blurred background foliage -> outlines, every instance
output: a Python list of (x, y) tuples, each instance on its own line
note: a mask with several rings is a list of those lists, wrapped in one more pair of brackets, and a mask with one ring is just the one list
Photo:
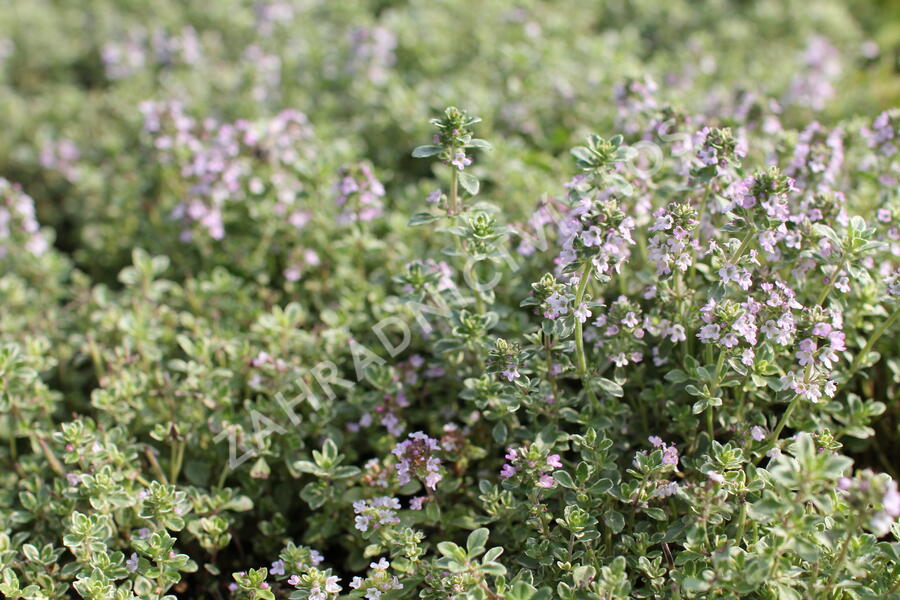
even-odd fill
[[(35, 200), (40, 221), (57, 229), (57, 245), (95, 278), (112, 282), (135, 245), (172, 254), (155, 232), (142, 231), (138, 215), (162, 189), (141, 138), (141, 101), (178, 100), (191, 115), (223, 121), (265, 118), (287, 107), (304, 112), (327, 147), (318, 149), (325, 171), (348, 159), (368, 158), (389, 186), (388, 208), (419, 202), (417, 182), (429, 167), (410, 159), (408, 150), (427, 136), (428, 119), (441, 107), (454, 103), (484, 117), (483, 136), (496, 142), (499, 150), (481, 163), (494, 174), (488, 184), (512, 214), (528, 214), (536, 198), (559, 185), (550, 174), (588, 129), (604, 134), (618, 133), (614, 100), (616, 86), (631, 78), (651, 77), (659, 87), (658, 96), (689, 113), (723, 113), (755, 96), (780, 101), (786, 126), (817, 119), (828, 125), (853, 114), (875, 114), (900, 100), (900, 4), (897, 0), (865, 1), (739, 0), (671, 1), (493, 0), (481, 3), (445, 0), (233, 1), (202, 3), (173, 0), (10, 0), (0, 14), (0, 176), (20, 183)], [(64, 139), (78, 152), (78, 178), (64, 177), (42, 166), (41, 149)]]

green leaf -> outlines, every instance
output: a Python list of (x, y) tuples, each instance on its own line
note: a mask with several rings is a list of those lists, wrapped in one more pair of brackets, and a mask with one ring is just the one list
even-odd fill
[(612, 380), (605, 378), (598, 378), (591, 381), (602, 391), (613, 397), (619, 398), (624, 395), (624, 391), (621, 385)]
[(493, 547), (486, 552), (483, 559), (485, 562), (494, 561), (503, 553), (504, 549), (501, 547)]
[(417, 158), (423, 158), (433, 156), (439, 154), (444, 149), (440, 146), (434, 145), (422, 145), (414, 149), (412, 153), (412, 157)]
[(773, 494), (767, 494), (766, 497), (759, 500), (749, 506), (748, 514), (755, 520), (765, 522), (770, 521), (786, 508), (782, 504)]
[(502, 564), (494, 562), (486, 562), (481, 565), (481, 571), (490, 575), (497, 576), (501, 576), (506, 574), (506, 568)]
[(576, 489), (578, 487), (575, 483), (571, 476), (567, 471), (563, 470), (559, 470), (555, 472), (554, 471), (553, 476), (557, 483), (564, 487), (572, 489)]
[(613, 487), (613, 481), (607, 478), (602, 478), (589, 488), (589, 491), (593, 494), (605, 494), (610, 491)]
[[(450, 558), (454, 558), (459, 556), (461, 552), (461, 548), (456, 544), (448, 541), (438, 542), (437, 547), (438, 551), (444, 556)], [(463, 560), (465, 557), (463, 554)]]
[(440, 219), (440, 217), (427, 212), (420, 212), (413, 215), (408, 222), (408, 226), (414, 227), (430, 223)]
[(323, 447), (323, 455), (327, 461), (328, 466), (329, 465), (333, 464), (338, 454), (338, 450), (336, 445), (334, 441), (330, 438), (325, 440)]
[(508, 432), (507, 427), (504, 421), (498, 421), (495, 425), (492, 430), (492, 437), (496, 443), (501, 445), (506, 442)]
[(39, 562), (39, 554), (37, 549), (34, 545), (30, 544), (24, 544), (22, 547), (22, 551), (25, 556), (29, 561), (34, 562)]
[(511, 589), (507, 591), (505, 598), (508, 600), (529, 600), (533, 597), (537, 590), (531, 585), (524, 581), (518, 581), (513, 585)]
[(682, 584), (683, 589), (687, 592), (693, 592), (693, 593), (709, 591), (710, 584), (704, 580), (693, 577), (686, 577)]
[(137, 576), (134, 581), (134, 591), (137, 596), (143, 598), (150, 597), (153, 589), (154, 585), (150, 580), (142, 576)]
[(574, 584), (579, 587), (586, 587), (594, 578), (596, 574), (596, 571), (594, 567), (589, 565), (583, 565), (574, 569), (572, 576)]
[(589, 148), (582, 146), (578, 146), (571, 149), (571, 154), (577, 159), (586, 163), (591, 163), (594, 157)]
[(490, 143), (483, 139), (473, 138), (464, 147), (471, 148), (480, 148), (489, 150), (493, 148)]
[(316, 509), (320, 507), (325, 503), (326, 497), (318, 482), (311, 482), (302, 489), (300, 493), (300, 497), (309, 504), (311, 508)]
[(460, 171), (458, 174), (459, 182), (463, 189), (473, 196), (478, 194), (480, 187), (480, 182), (476, 177), (464, 171)]
[(483, 552), (484, 548), (489, 536), (489, 530), (486, 528), (479, 528), (470, 533), (467, 539), (466, 546), (469, 557), (475, 556)]
[(667, 520), (667, 516), (664, 510), (660, 508), (656, 507), (643, 508), (643, 512), (652, 518), (659, 521), (663, 521)]
[(614, 510), (610, 510), (603, 517), (604, 522), (613, 534), (619, 534), (624, 528), (625, 523), (624, 516), (619, 512)]

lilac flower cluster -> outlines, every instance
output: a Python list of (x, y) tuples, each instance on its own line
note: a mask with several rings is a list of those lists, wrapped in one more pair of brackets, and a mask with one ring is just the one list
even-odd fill
[(402, 284), (402, 290), (405, 294), (440, 292), (454, 289), (456, 285), (453, 279), (454, 272), (451, 266), (445, 261), (438, 261), (430, 258), (423, 261), (416, 260), (407, 264), (403, 275), (398, 276), (397, 281)]
[(621, 266), (630, 256), (630, 246), (635, 244), (632, 233), (636, 226), (634, 219), (620, 210), (619, 202), (610, 190), (596, 195), (583, 197), (559, 224), (560, 241), (562, 249), (556, 261), (560, 269), (582, 258), (590, 260), (593, 266), (592, 273), (602, 281), (608, 280), (614, 273), (618, 273)]
[(618, 129), (630, 134), (636, 134), (641, 128), (641, 122), (636, 116), (654, 111), (658, 106), (658, 100), (656, 96), (658, 85), (649, 75), (639, 78), (629, 78), (614, 87), (613, 96), (617, 109), (617, 116), (616, 123)]
[[(813, 323), (808, 336), (799, 341), (795, 355), (799, 368), (792, 369), (781, 380), (782, 386), (789, 389), (813, 402), (819, 402), (823, 396), (834, 397), (838, 386), (830, 376), (833, 367), (840, 359), (839, 353), (846, 351), (845, 335), (841, 329), (844, 320), (840, 311), (835, 310), (830, 313), (830, 320), (820, 320)], [(828, 317), (823, 313), (822, 318)]]
[[(838, 480), (837, 489), (845, 493), (849, 502), (859, 504), (871, 513), (870, 526), (879, 537), (889, 533), (892, 525), (900, 515), (900, 492), (896, 481), (886, 476), (876, 477), (871, 471), (863, 470), (854, 478), (842, 477)], [(879, 509), (871, 512), (871, 505), (880, 505)]]
[(77, 164), (81, 156), (78, 146), (72, 141), (68, 139), (60, 139), (46, 142), (40, 150), (39, 161), (43, 168), (57, 172), (70, 182), (75, 184), (81, 177), (81, 169)]
[(298, 591), (306, 595), (296, 597), (306, 598), (308, 600), (328, 600), (338, 595), (343, 588), (338, 584), (340, 578), (330, 574), (330, 570), (326, 571), (321, 571), (315, 568), (310, 568), (307, 572), (301, 575), (293, 575), (288, 580), (288, 584), (296, 587)]
[[(736, 348), (742, 339), (751, 347), (757, 345), (757, 328), (755, 316), (763, 307), (749, 296), (745, 301), (739, 303), (729, 299), (724, 299), (718, 302), (712, 298), (699, 310), (703, 324), (696, 335), (700, 341), (707, 344), (714, 343), (718, 344), (729, 350)], [(752, 362), (753, 355), (752, 351), (743, 358)]]
[(530, 303), (538, 306), (541, 315), (548, 319), (555, 320), (565, 316), (570, 313), (572, 300), (574, 296), (574, 292), (570, 290), (568, 285), (560, 282), (552, 274), (546, 274), (537, 282), (532, 284)]
[(439, 376), (443, 373), (442, 367), (427, 367), (424, 358), (418, 354), (414, 354), (407, 360), (399, 362), (395, 365), (391, 377), (390, 386), (383, 389), (383, 393), (378, 401), (369, 409), (365, 410), (357, 422), (347, 423), (347, 430), (355, 432), (377, 423), (384, 427), (391, 436), (398, 437), (402, 436), (407, 427), (404, 418), (404, 412), (410, 405), (407, 395), (425, 379), (430, 379)]
[(611, 363), (618, 367), (623, 367), (631, 363), (640, 363), (643, 359), (645, 329), (640, 306), (636, 303), (631, 301), (625, 296), (620, 296), (610, 305), (608, 310), (599, 314), (593, 322), (593, 328), (589, 328), (585, 333), (585, 340), (593, 343), (594, 347), (601, 351)]
[(500, 477), (507, 480), (517, 477), (523, 482), (543, 488), (556, 488), (556, 482), (551, 473), (555, 470), (563, 467), (559, 454), (549, 454), (539, 449), (535, 444), (527, 447), (508, 447), (505, 457), (506, 461), (500, 471)]
[(150, 63), (163, 67), (168, 67), (180, 64), (185, 65), (195, 65), (203, 59), (202, 44), (197, 32), (193, 27), (187, 26), (175, 34), (170, 34), (161, 29), (150, 31), (139, 29), (129, 31), (120, 39), (106, 42), (101, 49), (101, 56), (107, 77), (114, 80), (123, 79), (139, 73)]
[(900, 110), (895, 109), (881, 112), (875, 119), (871, 127), (862, 127), (861, 134), (868, 146), (882, 156), (890, 158), (898, 154), (898, 138), (900, 138)]
[(805, 68), (799, 70), (792, 80), (785, 98), (786, 103), (809, 107), (817, 111), (822, 110), (827, 102), (836, 94), (834, 83), (843, 71), (840, 51), (822, 35), (814, 35), (809, 38), (801, 58)]
[(355, 528), (362, 532), (374, 531), (382, 527), (393, 525), (400, 522), (395, 513), (401, 508), (399, 500), (388, 496), (383, 496), (367, 500), (359, 500), (353, 503), (353, 507), (355, 515)]
[(341, 213), (337, 216), (337, 223), (343, 225), (355, 222), (369, 222), (383, 215), (383, 203), (381, 199), (385, 193), (384, 187), (374, 176), (371, 166), (365, 163), (344, 166), (338, 174), (338, 181), (335, 186), (336, 202), (341, 209)]
[(172, 210), (172, 218), (184, 222), (182, 240), (189, 241), (195, 233), (195, 224), (212, 239), (221, 240), (225, 235), (224, 211), (229, 203), (238, 206), (241, 201), (262, 197), (271, 198), (271, 212), (300, 230), (310, 219), (310, 213), (297, 204), (303, 186), (297, 174), (304, 160), (311, 158), (312, 131), (305, 114), (286, 109), (271, 119), (253, 123), (243, 120), (223, 124), (209, 118), (199, 122), (186, 114), (178, 102), (143, 102), (140, 107), (144, 117), (144, 127), (162, 162), (173, 166), (186, 189), (185, 199)]
[(372, 27), (359, 27), (351, 29), (348, 33), (350, 45), (350, 59), (347, 66), (348, 73), (376, 85), (382, 85), (387, 81), (392, 68), (396, 62), (395, 51), (397, 44), (397, 37), (394, 32), (382, 25)]
[(534, 254), (537, 249), (532, 240), (536, 238), (545, 227), (555, 222), (554, 215), (548, 200), (547, 204), (543, 203), (534, 210), (528, 219), (527, 223), (519, 226), (517, 231), (528, 231), (531, 236), (522, 238), (516, 250), (521, 256), (530, 256)]
[(269, 0), (265, 1), (256, 2), (254, 6), (254, 13), (256, 24), (255, 30), (263, 37), (268, 37), (272, 35), (277, 25), (287, 23), (295, 18), (297, 9), (289, 2), (282, 0)]
[(740, 165), (740, 161), (746, 154), (746, 143), (735, 138), (731, 130), (727, 128), (723, 129), (704, 127), (695, 135), (694, 145), (696, 149), (695, 158), (699, 162), (701, 170), (708, 171), (711, 177), (731, 170)]
[(36, 217), (34, 202), (31, 197), (24, 193), (20, 186), (0, 177), (0, 259), (11, 253), (11, 244), (20, 245), (33, 255), (38, 256), (44, 254), (49, 246), (49, 242), (41, 229)]
[(759, 230), (777, 228), (788, 220), (791, 215), (789, 201), (793, 193), (797, 191), (794, 180), (788, 177), (777, 167), (773, 166), (763, 170), (758, 170), (752, 175), (736, 182), (730, 186), (725, 194), (733, 201), (729, 209), (742, 219)]
[(653, 214), (655, 221), (648, 231), (656, 233), (648, 239), (648, 256), (656, 264), (657, 274), (661, 276), (667, 276), (673, 272), (673, 267), (679, 271), (684, 272), (692, 265), (694, 253), (699, 249), (699, 243), (691, 236), (698, 223), (696, 210), (688, 204), (680, 202), (674, 202), (665, 207), (658, 208)]
[(653, 490), (650, 497), (657, 498), (666, 498), (674, 495), (681, 489), (678, 483), (674, 481), (664, 481), (656, 483), (658, 484)]
[(900, 492), (896, 480), (890, 479), (885, 486), (881, 502), (883, 508), (875, 514), (872, 521), (874, 527), (877, 531), (886, 533), (893, 521), (900, 517)]
[(365, 412), (357, 422), (348, 424), (348, 431), (358, 431), (362, 428), (370, 427), (374, 423), (376, 418), (381, 425), (385, 427), (389, 434), (395, 437), (400, 437), (405, 429), (405, 424), (402, 419), (402, 410), (409, 406), (409, 402), (402, 387), (395, 392), (384, 394), (381, 402), (374, 407), (373, 412)]
[(396, 470), (393, 464), (386, 464), (377, 458), (372, 458), (365, 463), (363, 469), (363, 474), (361, 478), (362, 483), (373, 488), (377, 488), (386, 489), (396, 484)]
[(793, 154), (785, 169), (785, 174), (795, 180), (797, 186), (807, 194), (827, 192), (839, 188), (839, 179), (844, 163), (844, 131), (840, 127), (829, 130), (814, 121), (801, 131), (798, 135)]
[[(316, 251), (308, 248), (300, 248), (293, 251), (289, 260), (289, 266), (284, 269), (283, 274), (286, 281), (291, 282), (299, 281), (303, 277), (304, 273), (321, 265), (321, 259)], [(297, 226), (296, 222), (292, 223)]]
[(670, 445), (665, 442), (658, 436), (650, 436), (648, 440), (654, 448), (662, 451), (662, 463), (677, 468), (679, 461), (679, 455), (676, 446), (673, 444)]
[(257, 356), (250, 361), (250, 365), (253, 369), (252, 373), (248, 381), (248, 385), (254, 389), (262, 389), (266, 384), (267, 379), (287, 371), (288, 365), (283, 359), (274, 357), (264, 351), (260, 351)]
[(498, 338), (495, 342), (494, 347), (489, 354), (488, 365), (493, 373), (499, 373), (500, 378), (508, 382), (512, 382), (521, 376), (519, 370), (521, 348), (518, 344), (510, 343), (506, 340), (502, 338)]
[[(661, 343), (665, 341), (672, 344), (677, 344), (686, 341), (687, 337), (687, 333), (684, 325), (680, 323), (676, 323), (667, 318), (662, 318), (658, 315), (654, 314), (648, 314), (644, 316), (640, 334), (636, 328), (634, 332), (636, 340), (641, 340), (644, 332), (655, 338)], [(651, 352), (654, 366), (661, 366), (667, 363), (668, 359), (661, 353), (660, 345), (652, 345)]]
[(279, 559), (273, 562), (269, 571), (272, 575), (284, 575), (291, 572), (300, 572), (319, 565), (324, 561), (324, 556), (317, 550), (304, 546), (296, 546), (290, 541), (281, 554)]
[(400, 460), (396, 467), (399, 485), (404, 485), (410, 482), (414, 478), (421, 480), (428, 489), (435, 490), (438, 482), (442, 479), (441, 466), (441, 459), (435, 454), (442, 449), (438, 441), (420, 431), (409, 434), (409, 438), (398, 444), (391, 452)]
[(357, 576), (352, 579), (349, 585), (352, 589), (365, 591), (364, 598), (367, 600), (380, 600), (383, 594), (395, 590), (403, 589), (403, 585), (397, 576), (393, 576), (388, 573), (390, 566), (390, 562), (383, 557), (379, 561), (370, 563), (370, 567), (374, 572), (364, 578)]

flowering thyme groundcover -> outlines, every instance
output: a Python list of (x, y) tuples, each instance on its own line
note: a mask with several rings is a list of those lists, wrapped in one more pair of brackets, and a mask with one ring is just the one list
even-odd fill
[(197, 3), (174, 0), (10, 0), (0, 13), (0, 595), (10, 598), (275, 600), (742, 598), (790, 600), (900, 598), (900, 212), (899, 7), (896, 1), (580, 0), (225, 0)]

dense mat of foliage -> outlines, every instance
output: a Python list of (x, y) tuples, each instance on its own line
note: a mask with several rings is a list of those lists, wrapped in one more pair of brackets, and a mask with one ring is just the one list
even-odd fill
[(0, 594), (9, 598), (422, 599), (747, 598), (775, 599), (900, 598), (900, 429), (900, 109), (896, 2), (781, 1), (379, 0), (154, 0), (14, 0), (0, 15), (0, 378)]

